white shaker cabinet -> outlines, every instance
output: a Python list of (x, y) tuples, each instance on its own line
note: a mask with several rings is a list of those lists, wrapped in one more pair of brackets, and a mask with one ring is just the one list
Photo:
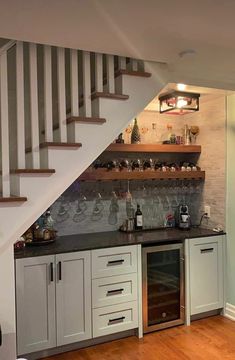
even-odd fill
[(16, 287), (17, 309), (17, 339), (18, 355), (24, 354), (49, 348), (56, 346), (56, 333), (55, 328), (56, 324), (55, 315), (55, 285), (54, 262), (54, 256), (44, 256), (38, 257), (20, 259), (16, 261)]
[(91, 276), (90, 251), (82, 251), (57, 255), (18, 259), (16, 261), (16, 291), (17, 313), (17, 333), (18, 355), (26, 354), (91, 338)]
[(56, 298), (57, 330), (57, 346), (63, 345), (91, 338), (91, 279), (90, 256), (90, 252), (85, 251), (83, 252), (78, 252), (58, 255), (56, 256), (57, 270)]
[(225, 237), (223, 235), (219, 236), (215, 236), (204, 238), (197, 238), (188, 240), (189, 246), (189, 287), (190, 311), (190, 315), (193, 315), (217, 309), (225, 307), (224, 306), (224, 245)]

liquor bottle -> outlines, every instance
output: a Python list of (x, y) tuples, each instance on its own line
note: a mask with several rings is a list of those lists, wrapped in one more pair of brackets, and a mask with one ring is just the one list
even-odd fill
[(142, 213), (140, 209), (140, 205), (138, 203), (137, 205), (137, 209), (135, 213), (135, 229), (139, 230), (143, 228), (143, 218)]
[(140, 143), (140, 133), (139, 128), (137, 123), (137, 119), (135, 117), (134, 124), (131, 135), (131, 142), (132, 144), (136, 144)]

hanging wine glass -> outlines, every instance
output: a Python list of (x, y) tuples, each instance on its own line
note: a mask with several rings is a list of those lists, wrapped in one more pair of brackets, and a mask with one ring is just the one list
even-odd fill
[(81, 206), (78, 200), (77, 203), (77, 204), (74, 216), (73, 217), (73, 221), (76, 222), (80, 222), (84, 220), (85, 220), (86, 216), (84, 212), (85, 210), (81, 208)]
[(66, 209), (66, 208), (62, 202), (61, 201), (60, 206), (58, 212), (56, 216), (56, 222), (59, 223), (65, 222), (69, 217), (68, 209)]
[(103, 212), (104, 206), (102, 199), (102, 197), (100, 193), (97, 193), (97, 197), (94, 203), (93, 211), (92, 212), (91, 219), (92, 221), (96, 221), (100, 220), (103, 216)]
[(115, 191), (112, 191), (112, 196), (110, 205), (109, 210), (110, 212), (108, 218), (108, 222), (110, 225), (114, 225), (117, 224), (117, 214), (119, 210), (118, 199), (117, 195), (116, 195)]

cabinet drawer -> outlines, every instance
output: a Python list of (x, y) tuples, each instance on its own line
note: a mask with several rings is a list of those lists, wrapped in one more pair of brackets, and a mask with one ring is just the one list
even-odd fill
[(97, 308), (121, 303), (126, 302), (137, 300), (137, 274), (133, 273), (134, 274), (129, 274), (97, 279), (92, 280), (92, 294), (93, 308)]
[(94, 309), (93, 312), (93, 336), (95, 337), (107, 335), (126, 330), (138, 327), (137, 302), (132, 302), (110, 306), (102, 308)]
[(92, 253), (92, 278), (99, 278), (123, 274), (132, 273), (137, 271), (137, 249), (135, 245), (133, 246), (124, 246), (112, 248), (93, 250)]

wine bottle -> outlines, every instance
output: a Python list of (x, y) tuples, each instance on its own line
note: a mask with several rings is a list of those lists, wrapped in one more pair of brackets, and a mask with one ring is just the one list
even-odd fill
[(134, 124), (131, 135), (131, 142), (132, 144), (136, 144), (140, 143), (140, 135), (139, 128), (137, 123), (137, 119), (135, 117)]
[(138, 203), (137, 205), (137, 209), (135, 213), (135, 229), (139, 230), (143, 228), (143, 218), (142, 213), (140, 209), (140, 205)]

